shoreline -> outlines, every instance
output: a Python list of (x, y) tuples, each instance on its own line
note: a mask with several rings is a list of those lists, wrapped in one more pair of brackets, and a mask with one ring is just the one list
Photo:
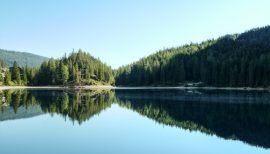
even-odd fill
[(107, 85), (90, 85), (86, 86), (76, 86), (72, 87), (66, 86), (0, 86), (0, 90), (7, 90), (26, 89), (50, 89), (54, 90), (69, 89), (81, 90), (102, 89), (109, 89), (130, 90), (151, 89), (161, 89), (159, 90), (166, 89), (170, 89), (189, 90), (197, 90), (195, 89), (202, 90), (234, 90), (253, 91), (269, 91), (270, 89), (270, 88), (260, 88), (242, 87), (181, 87), (167, 86), (161, 87), (147, 86), (129, 87), (119, 87)]
[(141, 89), (162, 89), (160, 90), (165, 89), (171, 89), (188, 90), (234, 90), (251, 91), (269, 91), (270, 89), (270, 88), (261, 88), (257, 87), (259, 88), (245, 87), (185, 87), (181, 86), (177, 87), (176, 85), (176, 87), (172, 86), (164, 87), (145, 86), (141, 86), (143, 87), (115, 87), (115, 89), (128, 89), (126, 90), (131, 89), (132, 91), (132, 89), (136, 90), (136, 89), (140, 90)]
[(88, 90), (95, 89), (113, 89), (113, 86), (101, 85), (99, 86), (93, 85), (91, 86), (76, 86), (72, 87), (64, 86), (0, 86), (0, 90), (8, 90), (25, 89), (35, 89), (40, 90), (38, 89), (43, 89), (47, 90), (46, 89), (50, 90), (50, 89), (54, 90), (71, 89), (80, 89), (84, 90), (83, 89), (87, 90), (88, 88)]

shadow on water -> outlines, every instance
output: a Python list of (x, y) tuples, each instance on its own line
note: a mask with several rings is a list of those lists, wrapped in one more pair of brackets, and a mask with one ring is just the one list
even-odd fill
[(226, 139), (239, 140), (250, 145), (259, 146), (265, 148), (270, 148), (270, 93), (265, 91), (240, 91), (194, 90), (144, 90), (116, 90), (115, 91), (105, 90), (92, 91), (88, 90), (81, 91), (64, 90), (27, 90), (5, 91), (0, 94), (0, 111), (0, 121), (15, 119), (27, 118), (47, 113), (52, 114), (57, 114), (69, 119), (74, 122), (76, 121), (80, 124), (88, 120), (93, 116), (110, 107), (112, 103), (116, 103), (123, 107), (137, 112), (142, 115), (154, 120), (161, 124), (163, 124), (193, 131), (198, 131), (210, 135), (215, 135)]

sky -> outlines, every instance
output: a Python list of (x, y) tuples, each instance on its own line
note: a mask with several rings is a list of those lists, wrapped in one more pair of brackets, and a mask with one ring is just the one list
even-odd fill
[(253, 28), (265, 26), (270, 24), (270, 0), (132, 0), (45, 0), (0, 0), (0, 48), (5, 49), (32, 53), (48, 57), (61, 58), (65, 53), (69, 53), (74, 49), (76, 50), (81, 49), (100, 59), (115, 68), (138, 60), (143, 57), (162, 49), (179, 46), (193, 42), (195, 43), (229, 34), (240, 33)]

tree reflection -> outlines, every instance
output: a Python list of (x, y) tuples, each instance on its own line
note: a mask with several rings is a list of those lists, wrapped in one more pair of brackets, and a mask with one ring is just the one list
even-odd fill
[[(134, 91), (136, 90), (124, 91), (119, 90), (115, 92), (119, 105), (131, 109), (162, 124), (178, 127), (192, 131), (199, 131), (211, 135), (216, 135), (223, 138), (228, 139), (240, 140), (246, 143), (266, 148), (270, 148), (270, 101), (261, 97), (269, 97), (270, 94), (266, 92), (257, 93), (235, 92), (222, 92), (220, 93), (216, 92), (212, 94), (201, 92), (190, 94), (190, 92), (183, 92), (179, 95), (179, 91), (168, 91), (164, 92), (160, 91)], [(224, 99), (219, 99), (227, 96), (233, 98), (230, 102), (224, 102)], [(206, 99), (201, 99), (207, 95), (211, 101), (207, 102)], [(237, 99), (239, 96), (240, 100), (247, 102), (242, 102)], [(216, 96), (216, 100), (212, 98)], [(185, 99), (180, 98), (185, 96)]]
[(41, 110), (37, 112), (30, 112), (32, 116), (39, 115), (43, 113), (48, 113), (52, 115), (60, 115), (80, 124), (109, 107), (114, 102), (123, 107), (136, 111), (142, 115), (154, 120), (159, 123), (193, 131), (199, 131), (211, 135), (215, 135), (227, 139), (240, 140), (251, 145), (260, 146), (266, 148), (270, 148), (270, 96), (269, 92), (265, 92), (213, 91), (190, 91), (168, 90), (117, 90), (113, 91), (109, 90), (97, 90), (93, 91), (89, 90), (76, 91), (70, 90), (8, 90), (0, 93), (0, 109), (1, 113), (0, 121), (8, 118), (11, 110), (19, 116), (14, 118), (19, 118), (30, 117), (23, 112), (20, 112), (22, 108), (32, 110)]
[(60, 90), (56, 91), (46, 90), (18, 90), (14, 91), (5, 91), (0, 94), (1, 105), (0, 106), (2, 112), (7, 111), (7, 106), (9, 106), (13, 109), (16, 114), (19, 107), (27, 108), (30, 106), (39, 105), (44, 113), (49, 113), (52, 115), (56, 114), (61, 115), (66, 118), (67, 117), (71, 119), (72, 121), (76, 121), (80, 124), (95, 115), (99, 113), (111, 105), (114, 97), (114, 93), (108, 90), (92, 91), (66, 91)]

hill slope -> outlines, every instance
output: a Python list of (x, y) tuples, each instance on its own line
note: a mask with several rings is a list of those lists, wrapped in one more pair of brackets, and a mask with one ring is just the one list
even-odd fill
[(113, 73), (111, 67), (102, 62), (98, 59), (95, 58), (88, 53), (81, 50), (77, 52), (72, 52), (68, 57), (64, 57), (60, 59), (51, 59), (48, 61), (43, 62), (36, 76), (36, 81), (38, 81), (38, 85), (60, 85), (64, 84), (75, 85), (93, 85), (102, 84), (109, 85), (114, 84), (114, 78)]
[(0, 49), (0, 60), (3, 60), (6, 65), (10, 66), (14, 65), (13, 64), (15, 60), (17, 62), (19, 66), (26, 66), (26, 65), (30, 67), (36, 67), (40, 66), (43, 61), (48, 60), (48, 58), (33, 54), (25, 52), (21, 52), (11, 51)]
[(195, 83), (199, 82), (206, 86), (219, 86), (242, 87), (270, 87), (270, 26), (266, 27), (253, 29), (242, 34), (228, 35), (215, 40), (210, 40), (197, 44), (192, 44), (186, 45), (176, 48), (167, 49), (156, 53), (140, 60), (132, 64), (119, 68), (116, 73), (116, 85), (142, 86), (157, 85), (184, 85), (191, 82)]

